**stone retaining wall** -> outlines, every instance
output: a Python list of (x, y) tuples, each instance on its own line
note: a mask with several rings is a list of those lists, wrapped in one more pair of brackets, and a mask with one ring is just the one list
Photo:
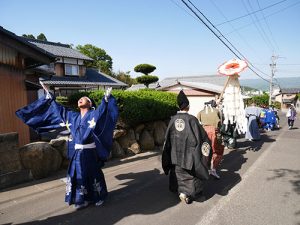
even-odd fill
[(25, 169), (24, 168), (21, 162), (20, 157), (18, 146), (18, 134), (16, 133), (7, 133), (5, 134), (0, 134), (0, 189), (14, 185), (20, 183), (27, 181), (31, 179), (30, 171)]
[[(32, 179), (37, 179), (44, 178), (61, 169), (65, 169), (68, 167), (67, 152), (67, 141), (68, 137), (59, 137), (48, 142), (34, 142), (18, 148), (18, 133), (12, 133), (8, 134), (0, 134), (0, 189), (6, 187)], [(168, 121), (156, 121), (154, 122), (145, 123), (134, 127), (130, 127), (123, 123), (118, 122), (117, 127), (113, 135), (113, 145), (111, 151), (110, 159), (115, 158), (121, 158), (147, 151), (160, 151), (162, 148)]]

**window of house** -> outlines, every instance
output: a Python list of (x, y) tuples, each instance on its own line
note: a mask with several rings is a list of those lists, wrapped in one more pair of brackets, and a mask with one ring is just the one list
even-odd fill
[(77, 65), (65, 64), (65, 75), (67, 75), (78, 76), (79, 74), (79, 66)]

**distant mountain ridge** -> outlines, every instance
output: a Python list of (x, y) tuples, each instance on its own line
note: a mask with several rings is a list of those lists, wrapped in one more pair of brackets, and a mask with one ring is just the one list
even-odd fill
[[(241, 86), (245, 86), (257, 89), (264, 91), (268, 91), (269, 89), (269, 83), (261, 79), (240, 79), (240, 82)], [(275, 85), (276, 84), (278, 80), (278, 82), (281, 88), (300, 88), (300, 77), (289, 77), (285, 78), (277, 78), (274, 81)]]

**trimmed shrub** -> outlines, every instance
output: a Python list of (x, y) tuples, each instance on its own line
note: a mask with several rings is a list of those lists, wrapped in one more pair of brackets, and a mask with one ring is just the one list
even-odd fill
[[(132, 126), (142, 123), (151, 121), (168, 119), (175, 114), (178, 109), (177, 104), (177, 95), (172, 93), (150, 90), (128, 91), (115, 90), (111, 93), (117, 100), (117, 102), (119, 109), (120, 118), (126, 123)], [(102, 89), (101, 91), (85, 92), (80, 92), (73, 95), (69, 97), (69, 104), (73, 109), (77, 108), (77, 102), (79, 98), (83, 96), (87, 96), (95, 102), (98, 107), (104, 95), (104, 91)]]
[(135, 65), (134, 71), (136, 72), (140, 72), (146, 75), (147, 75), (157, 69), (156, 68), (156, 67), (152, 65), (148, 64), (140, 64), (136, 66)]
[(136, 78), (136, 79), (138, 83), (142, 83), (143, 84), (148, 88), (149, 84), (153, 83), (158, 81), (160, 79), (156, 76), (148, 75), (144, 75), (142, 76)]

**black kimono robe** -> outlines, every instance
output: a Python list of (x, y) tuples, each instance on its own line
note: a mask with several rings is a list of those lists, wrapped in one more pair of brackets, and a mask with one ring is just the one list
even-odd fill
[(167, 176), (169, 173), (170, 183), (169, 187), (171, 191), (176, 192), (183, 193), (194, 198), (203, 190), (203, 184), (205, 180), (209, 179), (209, 175), (208, 171), (210, 167), (211, 158), (212, 154), (210, 142), (206, 133), (202, 126), (198, 122), (197, 118), (183, 111), (179, 111), (176, 115), (171, 118), (166, 133), (162, 157), (162, 166), (165, 173)]

